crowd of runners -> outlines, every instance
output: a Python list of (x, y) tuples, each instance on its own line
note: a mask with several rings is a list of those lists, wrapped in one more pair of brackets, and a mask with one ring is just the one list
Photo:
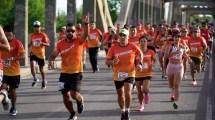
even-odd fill
[[(170, 90), (170, 98), (174, 109), (178, 109), (179, 106), (178, 101), (180, 97), (180, 86), (182, 79), (187, 79), (187, 69), (190, 68), (192, 80), (190, 83), (197, 86), (198, 82), (195, 75), (205, 70), (206, 62), (213, 50), (214, 25), (207, 22), (202, 22), (197, 24), (193, 24), (189, 26), (179, 25), (175, 22), (171, 27), (165, 24), (153, 25), (146, 23), (144, 27), (140, 21), (135, 25), (123, 25), (117, 24), (116, 27), (108, 26), (108, 32), (102, 33), (96, 26), (96, 21), (89, 21), (87, 16), (82, 17), (83, 27), (81, 23), (77, 23), (76, 25), (69, 23), (65, 26), (62, 26), (62, 30), (59, 34), (57, 44), (53, 52), (48, 59), (50, 68), (54, 65), (55, 58), (59, 55), (62, 61), (60, 78), (59, 79), (59, 89), (63, 96), (63, 101), (65, 106), (71, 114), (68, 120), (76, 120), (77, 117), (71, 101), (71, 98), (77, 101), (78, 114), (84, 112), (84, 98), (81, 94), (81, 81), (84, 73), (83, 72), (86, 67), (86, 53), (89, 52), (89, 61), (92, 67), (92, 74), (99, 71), (98, 60), (98, 53), (100, 48), (104, 48), (106, 55), (105, 63), (113, 72), (113, 78), (118, 98), (118, 103), (121, 110), (121, 120), (130, 120), (130, 109), (132, 101), (132, 90), (137, 89), (138, 95), (137, 93), (139, 104), (137, 110), (141, 112), (144, 110), (144, 105), (150, 103), (150, 84), (153, 79), (153, 75), (154, 65), (159, 62), (161, 73), (161, 79), (167, 79)], [(19, 60), (24, 59), (25, 54), (29, 52), (31, 71), (33, 78), (32, 87), (35, 87), (39, 81), (35, 71), (35, 65), (38, 64), (42, 79), (41, 89), (45, 89), (47, 85), (46, 75), (44, 70), (45, 62), (45, 47), (49, 46), (50, 41), (47, 35), (43, 32), (41, 32), (41, 24), (38, 20), (33, 23), (34, 29), (35, 30), (31, 35), (29, 46), (30, 50), (26, 52), (21, 42), (14, 37), (12, 26), (5, 26), (0, 29), (0, 46), (2, 63), (0, 61), (0, 83), (1, 87), (0, 96), (0, 102), (2, 102), (4, 110), (8, 110), (10, 102), (11, 100), (11, 108), (8, 114), (13, 116), (17, 114), (16, 105), (16, 98), (17, 100), (16, 90), (19, 86), (20, 82), (20, 67)], [(8, 91), (10, 94), (10, 100), (8, 97)]]

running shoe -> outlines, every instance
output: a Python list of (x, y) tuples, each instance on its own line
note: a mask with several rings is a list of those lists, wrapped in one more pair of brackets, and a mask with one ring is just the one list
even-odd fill
[(141, 112), (144, 110), (144, 105), (140, 105), (142, 104), (139, 105), (137, 110)]
[(203, 64), (202, 66), (202, 71), (206, 70), (205, 69), (205, 66)]
[(42, 81), (42, 84), (41, 89), (46, 89), (46, 87), (47, 81), (45, 80), (46, 81)]
[(9, 112), (9, 116), (16, 116), (17, 115), (17, 111), (16, 108), (12, 107), (11, 108)]
[(196, 81), (192, 81), (192, 85), (195, 85), (193, 86), (197, 85), (197, 81), (195, 80)]
[(84, 110), (84, 100), (82, 96), (81, 97), (81, 101), (77, 101), (77, 109), (79, 114), (81, 114)]
[(173, 92), (171, 95), (170, 101), (171, 99), (172, 103), (175, 99), (175, 96)]
[(187, 77), (185, 73), (183, 76), (184, 79), (187, 79)]
[(150, 96), (148, 95), (147, 94), (144, 98), (144, 102), (145, 104), (149, 104), (150, 100)]
[(125, 113), (121, 113), (121, 120), (125, 120)]
[(177, 103), (173, 103), (173, 105), (174, 109), (178, 109), (178, 104)]
[(68, 120), (77, 120), (77, 115), (76, 117), (75, 112), (71, 113), (71, 114)]
[(33, 81), (32, 86), (33, 87), (37, 86), (37, 82), (39, 82), (39, 79), (37, 79)]
[(3, 104), (3, 108), (6, 112), (9, 108), (10, 99), (8, 98), (8, 94), (6, 90), (2, 90), (1, 89), (0, 94), (4, 95), (4, 99), (2, 103)]
[(125, 119), (123, 120), (132, 120), (130, 118), (130, 114), (127, 110), (125, 113)]

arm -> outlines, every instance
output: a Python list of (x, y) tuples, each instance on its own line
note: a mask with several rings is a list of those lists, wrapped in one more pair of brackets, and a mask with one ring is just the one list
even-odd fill
[(0, 44), (0, 50), (10, 51), (10, 46), (8, 41), (1, 26), (0, 27), (0, 42), (3, 44)]
[(84, 16), (82, 17), (82, 21), (83, 21), (85, 25), (84, 30), (84, 32), (81, 36), (81, 41), (84, 43), (86, 40), (89, 33), (89, 21), (88, 17), (90, 16)]
[(49, 56), (48, 61), (49, 66), (53, 66), (53, 62), (57, 56), (58, 56), (59, 52), (55, 51)]
[(21, 52), (23, 53), (20, 53), (20, 55), (15, 57), (13, 57), (10, 59), (16, 61), (17, 60), (21, 60), (25, 59), (25, 52)]
[(44, 46), (48, 46), (46, 47), (50, 46), (50, 43), (46, 43), (42, 42), (40, 44)]

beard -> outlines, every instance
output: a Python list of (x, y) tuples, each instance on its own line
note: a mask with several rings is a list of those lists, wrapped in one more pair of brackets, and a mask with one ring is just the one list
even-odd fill
[(67, 38), (70, 40), (74, 39), (74, 35), (69, 34), (68, 33)]

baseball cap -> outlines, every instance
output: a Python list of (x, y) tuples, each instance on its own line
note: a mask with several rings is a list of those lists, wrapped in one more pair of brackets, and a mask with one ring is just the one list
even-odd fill
[(38, 21), (36, 21), (32, 24), (35, 26), (40, 26), (42, 24)]
[(122, 34), (129, 35), (129, 31), (125, 29), (121, 29), (119, 32), (119, 34)]
[(111, 28), (111, 32), (116, 32), (116, 29), (115, 28)]
[(199, 31), (199, 28), (198, 27), (194, 27), (192, 30), (192, 32), (197, 31)]
[(143, 23), (139, 22), (138, 21), (137, 26), (142, 26), (142, 24)]
[(62, 29), (66, 29), (66, 26), (63, 26)]

